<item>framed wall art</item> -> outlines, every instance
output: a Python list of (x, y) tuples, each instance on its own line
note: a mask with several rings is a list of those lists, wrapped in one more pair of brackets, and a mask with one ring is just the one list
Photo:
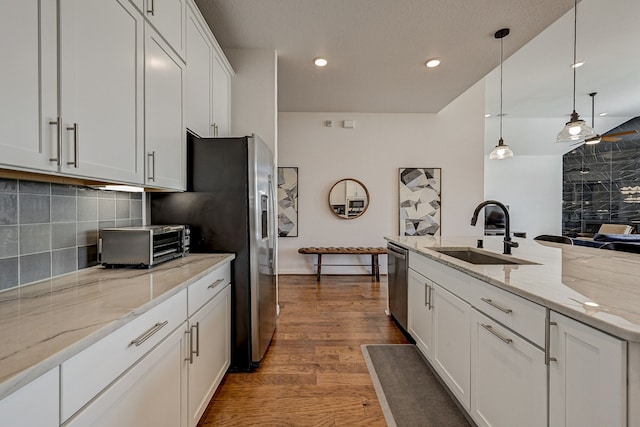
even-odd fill
[(278, 167), (277, 186), (278, 222), (278, 237), (298, 237), (298, 167)]
[(441, 221), (441, 168), (399, 168), (399, 236), (413, 236), (440, 235)]

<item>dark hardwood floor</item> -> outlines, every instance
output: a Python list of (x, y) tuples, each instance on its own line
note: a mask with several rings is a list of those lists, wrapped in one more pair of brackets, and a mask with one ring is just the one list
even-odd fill
[(408, 343), (393, 321), (385, 315), (387, 292), (386, 276), (381, 276), (381, 282), (376, 282), (369, 276), (323, 276), (321, 282), (316, 282), (315, 276), (279, 276), (279, 301), (281, 310), (274, 338), (260, 368), (251, 373), (233, 373), (227, 374), (200, 421), (201, 426), (386, 426), (361, 350), (361, 344), (380, 343)]

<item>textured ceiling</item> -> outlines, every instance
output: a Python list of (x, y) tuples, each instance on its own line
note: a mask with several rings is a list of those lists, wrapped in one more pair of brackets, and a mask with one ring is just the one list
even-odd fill
[[(498, 66), (500, 58), (499, 44), (493, 36), (496, 30), (508, 26), (512, 31), (504, 42), (505, 59), (572, 8), (573, 0), (195, 0), (223, 49), (244, 48), (274, 49), (278, 51), (278, 110), (292, 112), (377, 112), (402, 113), (437, 112)], [(431, 57), (442, 57), (442, 65), (435, 69), (425, 69), (424, 62)], [(318, 56), (326, 57), (330, 64), (321, 70), (313, 66), (312, 59)]]

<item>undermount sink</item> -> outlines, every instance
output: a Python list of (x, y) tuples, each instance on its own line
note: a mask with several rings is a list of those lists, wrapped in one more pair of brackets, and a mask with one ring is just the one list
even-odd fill
[(537, 265), (537, 263), (512, 257), (507, 255), (502, 255), (470, 247), (457, 247), (453, 248), (449, 247), (443, 247), (439, 248), (429, 248), (432, 250), (451, 257), (476, 265)]

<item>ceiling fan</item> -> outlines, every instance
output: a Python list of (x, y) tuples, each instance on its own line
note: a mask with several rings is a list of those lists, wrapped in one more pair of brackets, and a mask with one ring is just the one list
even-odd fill
[[(596, 144), (602, 141), (610, 142), (614, 142), (619, 141), (621, 136), (633, 134), (637, 134), (639, 132), (636, 130), (629, 130), (631, 131), (626, 131), (609, 134), (602, 136), (600, 134), (596, 134), (595, 136), (585, 139), (584, 143), (588, 145)], [(592, 128), (594, 128), (594, 111), (595, 95), (597, 95), (597, 92), (592, 92), (588, 94), (592, 99)]]

